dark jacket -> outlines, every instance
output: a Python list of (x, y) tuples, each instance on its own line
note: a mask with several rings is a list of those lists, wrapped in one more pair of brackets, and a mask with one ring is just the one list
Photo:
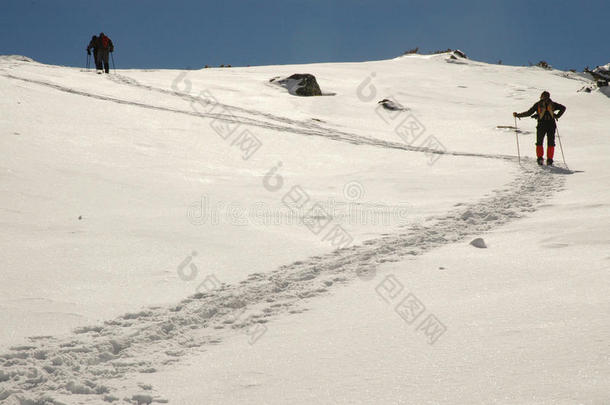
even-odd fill
[(97, 38), (96, 47), (98, 51), (105, 51), (112, 52), (114, 51), (114, 47), (111, 39), (105, 35), (101, 35)]
[(93, 36), (87, 48), (87, 51), (90, 51), (92, 48), (94, 52), (94, 55), (97, 51), (98, 36)]
[[(550, 110), (554, 113), (551, 114), (549, 110), (545, 108), (540, 104), (544, 101), (542, 100), (533, 105), (530, 109), (522, 113), (517, 114), (518, 118), (529, 116), (536, 118), (539, 122), (543, 121), (544, 122), (549, 121), (553, 122), (564, 114), (566, 110), (566, 107), (558, 103), (549, 100), (551, 104)], [(542, 116), (539, 115), (539, 105), (543, 111)], [(556, 114), (555, 111), (560, 111)]]

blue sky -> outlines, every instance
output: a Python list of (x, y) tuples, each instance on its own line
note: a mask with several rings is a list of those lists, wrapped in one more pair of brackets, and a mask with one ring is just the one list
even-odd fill
[(85, 0), (0, 0), (0, 54), (21, 54), (45, 63), (83, 67), (86, 61), (85, 49), (91, 36), (103, 30), (116, 44), (114, 56), (117, 68), (199, 68), (205, 65), (231, 64), (236, 66), (389, 59), (417, 46), (422, 53), (449, 48), (460, 48), (473, 59), (515, 65), (525, 65), (543, 60), (558, 68), (579, 70), (610, 62), (610, 42), (607, 35), (610, 22), (610, 0), (498, 1), (457, 1), (329, 0), (325, 1), (269, 0), (248, 1), (225, 0), (213, 1), (105, 0), (96, 2)]

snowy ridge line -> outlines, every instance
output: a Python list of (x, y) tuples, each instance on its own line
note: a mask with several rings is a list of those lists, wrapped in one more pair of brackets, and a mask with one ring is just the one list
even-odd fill
[[(13, 79), (53, 88), (60, 91), (81, 96), (154, 110), (182, 114), (202, 118), (208, 118), (220, 120), (232, 123), (255, 126), (260, 128), (309, 136), (318, 136), (335, 141), (351, 143), (357, 145), (363, 145), (431, 154), (506, 160), (511, 161), (517, 160), (516, 156), (509, 155), (477, 153), (441, 150), (420, 146), (411, 146), (404, 143), (380, 140), (359, 135), (322, 127), (319, 129), (297, 128), (290, 126), (279, 125), (251, 118), (232, 115), (211, 113), (201, 113), (194, 111), (182, 110), (148, 104), (95, 94), (44, 81), (19, 77), (11, 74), (2, 74), (2, 76)], [(294, 125), (299, 125), (299, 121), (292, 121)], [(181, 93), (170, 92), (181, 97)]]
[[(337, 285), (345, 285), (359, 278), (374, 279), (378, 266), (386, 262), (395, 262), (406, 256), (418, 256), (438, 247), (462, 241), (466, 238), (479, 235), (534, 211), (549, 197), (565, 185), (565, 178), (529, 164), (523, 167), (513, 181), (491, 195), (471, 204), (459, 204), (448, 213), (427, 219), (427, 224), (409, 226), (404, 232), (367, 241), (360, 245), (342, 249), (283, 266), (269, 273), (253, 273), (240, 283), (222, 286), (213, 291), (197, 293), (170, 307), (150, 307), (136, 313), (129, 313), (100, 325), (77, 328), (71, 335), (62, 338), (46, 337), (30, 338), (27, 344), (11, 348), (8, 353), (0, 354), (0, 400), (8, 400), (15, 404), (57, 403), (73, 394), (89, 395), (91, 403), (116, 398), (111, 394), (126, 391), (138, 396), (141, 390), (135, 383), (121, 378), (129, 374), (155, 372), (178, 361), (183, 356), (201, 351), (207, 345), (219, 343), (233, 332), (228, 329), (243, 330), (257, 324), (263, 324), (283, 314), (302, 312), (307, 309), (297, 307), (308, 299), (327, 293)], [(235, 317), (236, 310), (247, 316)], [(43, 398), (49, 402), (24, 402), (39, 401)], [(88, 398), (79, 395), (79, 401)]]

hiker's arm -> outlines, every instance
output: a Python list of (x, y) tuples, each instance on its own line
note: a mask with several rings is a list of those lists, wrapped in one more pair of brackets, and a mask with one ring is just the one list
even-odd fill
[(565, 112), (566, 111), (566, 107), (558, 103), (554, 103), (554, 110), (559, 110), (559, 112), (554, 115), (555, 117), (555, 119), (559, 119)]
[(523, 117), (530, 116), (536, 112), (537, 112), (537, 103), (530, 108), (530, 109), (525, 112), (519, 113), (514, 114), (514, 116), (519, 118)]

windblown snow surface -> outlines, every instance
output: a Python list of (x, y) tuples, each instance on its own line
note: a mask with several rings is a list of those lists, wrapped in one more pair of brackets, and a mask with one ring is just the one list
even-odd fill
[[(539, 68), (492, 65), (442, 54), (431, 56), (410, 55), (387, 61), (194, 70), (119, 70), (103, 76), (82, 69), (40, 64), (26, 57), (0, 56), (0, 246), (0, 402), (8, 404), (400, 404), (610, 404), (610, 168), (610, 100), (602, 92), (577, 92), (592, 81), (583, 75)], [(520, 119), (516, 135), (511, 112), (528, 110), (544, 89), (568, 109), (560, 121), (555, 168), (538, 167), (534, 160), (535, 121)], [(268, 80), (297, 73), (313, 73), (328, 97), (296, 97)], [(386, 98), (405, 110), (389, 110), (377, 103)]]

